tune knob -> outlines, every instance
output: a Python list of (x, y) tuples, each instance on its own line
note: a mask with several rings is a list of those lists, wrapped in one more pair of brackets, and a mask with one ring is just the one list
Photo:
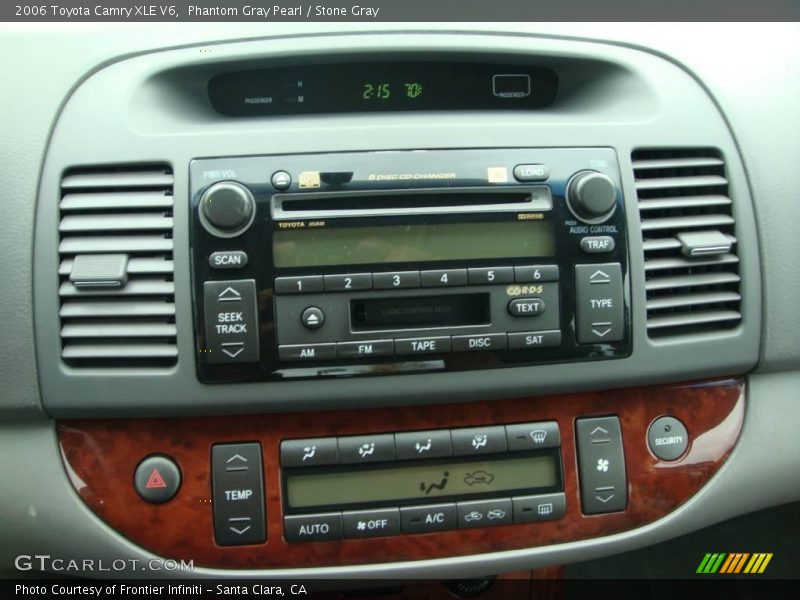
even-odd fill
[(583, 171), (574, 175), (568, 183), (567, 192), (567, 202), (571, 212), (580, 220), (589, 223), (599, 223), (604, 221), (612, 215), (616, 207), (616, 188), (614, 183), (607, 175), (594, 171)]
[(250, 191), (244, 185), (231, 181), (217, 182), (209, 187), (201, 197), (199, 205), (199, 216), (204, 227), (212, 234), (218, 237), (235, 237), (244, 232), (251, 224), (255, 215), (255, 201)]

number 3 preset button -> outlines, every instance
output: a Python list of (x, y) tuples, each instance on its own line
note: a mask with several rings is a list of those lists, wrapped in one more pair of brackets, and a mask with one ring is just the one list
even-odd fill
[(372, 288), (372, 273), (354, 273), (356, 274), (328, 275), (324, 275), (324, 287), (325, 291), (339, 291), (366, 290)]

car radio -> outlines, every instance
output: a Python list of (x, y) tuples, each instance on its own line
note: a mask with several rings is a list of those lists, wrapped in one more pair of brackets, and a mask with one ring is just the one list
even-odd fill
[(611, 148), (515, 148), (507, 149), (423, 150), (194, 159), (190, 167), (192, 243), (198, 376), (201, 381), (248, 381), (469, 369), (617, 358), (631, 354), (624, 205), (616, 155)]

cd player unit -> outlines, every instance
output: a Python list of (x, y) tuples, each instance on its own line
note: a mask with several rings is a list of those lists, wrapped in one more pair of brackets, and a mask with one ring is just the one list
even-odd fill
[(198, 378), (205, 383), (467, 370), (629, 357), (631, 348), (625, 213), (616, 154), (611, 148), (515, 148), (509, 149), (425, 150), (213, 158), (193, 160), (190, 167), (192, 256)]

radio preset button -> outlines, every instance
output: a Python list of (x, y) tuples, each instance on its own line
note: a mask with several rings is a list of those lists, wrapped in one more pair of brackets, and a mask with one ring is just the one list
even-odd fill
[(420, 286), (420, 271), (405, 271), (402, 272), (373, 273), (372, 277), (374, 289), (390, 289), (415, 288)]
[(312, 306), (305, 309), (301, 316), (301, 321), (304, 327), (308, 329), (313, 330), (320, 328), (324, 324), (325, 318), (324, 313), (320, 308)]
[(564, 493), (556, 493), (541, 495), (512, 497), (513, 513), (513, 519), (514, 523), (525, 523), (559, 519), (565, 515), (566, 509), (566, 499)]
[(213, 252), (209, 257), (209, 267), (216, 269), (236, 269), (243, 268), (248, 263), (248, 256), (246, 252), (240, 251), (220, 251), (218, 252)]
[(410, 460), (426, 458), (436, 458), (453, 456), (450, 430), (435, 430), (430, 431), (404, 432), (395, 434), (396, 455), (398, 460)]
[(549, 167), (541, 164), (521, 164), (515, 166), (513, 170), (513, 174), (516, 180), (522, 182), (533, 182), (544, 181), (548, 179), (550, 175)]
[(496, 284), (510, 283), (514, 281), (514, 271), (513, 267), (489, 267), (487, 268), (472, 268), (468, 269), (468, 276), (469, 284), (473, 285)]
[(281, 441), (280, 448), (280, 461), (282, 467), (296, 467), (336, 465), (338, 461), (337, 438), (320, 438), (285, 440)]
[(275, 279), (274, 288), (275, 294), (292, 294), (317, 293), (323, 291), (323, 278), (320, 274), (316, 276), (280, 277)]
[(280, 170), (273, 173), (271, 177), (271, 183), (274, 188), (282, 191), (287, 189), (290, 187), (292, 180), (291, 176), (287, 171)]
[(457, 504), (459, 529), (485, 527), (512, 524), (512, 503), (510, 498), (495, 499), (459, 502)]
[(447, 270), (430, 270), (421, 272), (421, 281), (422, 287), (454, 287), (467, 285), (468, 279), (466, 269), (449, 269)]
[(336, 352), (338, 358), (364, 358), (384, 356), (391, 356), (394, 352), (394, 340), (373, 340), (371, 341), (347, 342), (337, 343)]
[(372, 273), (356, 273), (354, 274), (346, 274), (324, 275), (324, 287), (325, 291), (342, 291), (367, 290), (372, 288)]
[(507, 337), (505, 333), (492, 333), (494, 334), (476, 335), (464, 335), (452, 337), (452, 351), (457, 352), (492, 351), (505, 349), (507, 344)]
[(333, 360), (336, 356), (336, 343), (323, 343), (321, 344), (289, 345), (282, 345), (278, 347), (279, 355), (279, 359), (283, 361), (310, 361)]
[(342, 539), (342, 516), (340, 512), (332, 513), (294, 516), (284, 516), (284, 536), (287, 542), (316, 542)]
[(395, 461), (395, 443), (393, 434), (381, 434), (377, 435), (338, 437), (339, 464), (354, 464), (389, 461)]
[(400, 515), (402, 532), (406, 534), (425, 533), (457, 529), (458, 525), (456, 503), (445, 503), (444, 504), (404, 507), (400, 508)]
[(581, 239), (580, 244), (581, 250), (585, 253), (590, 254), (607, 253), (612, 252), (615, 248), (615, 240), (610, 236), (588, 236)]
[(454, 456), (465, 456), (505, 452), (507, 449), (505, 426), (495, 426), (477, 427), (451, 430), (451, 436)]
[(508, 333), (508, 349), (530, 349), (542, 347), (551, 347), (560, 345), (562, 337), (561, 332), (557, 330), (555, 331), (522, 332)]
[(549, 421), (545, 422), (509, 424), (505, 426), (508, 447), (509, 451), (523, 451), (559, 447), (561, 443), (559, 427), (557, 421)]
[(516, 282), (521, 283), (551, 282), (559, 280), (559, 267), (556, 265), (533, 265), (529, 266), (514, 266), (514, 277)]
[(400, 534), (400, 512), (398, 508), (389, 508), (364, 511), (346, 511), (342, 513), (344, 538), (355, 538), (376, 537), (396, 535)]
[(449, 352), (451, 348), (451, 338), (448, 336), (408, 339), (395, 339), (395, 354), (400, 355), (428, 354)]
[(518, 298), (510, 301), (508, 305), (508, 312), (515, 317), (535, 317), (541, 315), (545, 310), (545, 302), (540, 298)]

